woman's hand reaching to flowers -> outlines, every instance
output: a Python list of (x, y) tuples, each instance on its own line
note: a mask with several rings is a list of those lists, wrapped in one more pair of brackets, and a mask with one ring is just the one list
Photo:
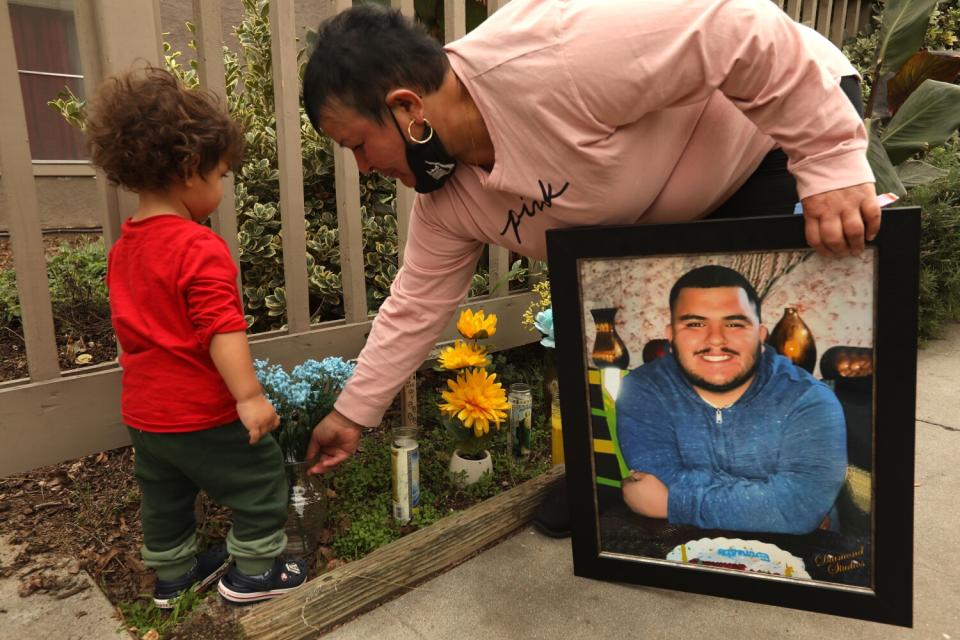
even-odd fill
[(311, 475), (324, 473), (333, 469), (353, 455), (357, 450), (363, 427), (342, 415), (334, 409), (315, 426), (307, 451), (306, 461), (315, 463), (307, 471)]

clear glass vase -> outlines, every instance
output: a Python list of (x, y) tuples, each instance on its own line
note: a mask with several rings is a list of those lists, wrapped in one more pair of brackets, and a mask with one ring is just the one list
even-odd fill
[(316, 475), (311, 476), (306, 473), (310, 465), (306, 462), (286, 462), (285, 467), (289, 487), (288, 514), (285, 530), (287, 537), (287, 545), (284, 551), (285, 555), (301, 557), (313, 552), (319, 547), (322, 530), (326, 526), (328, 509), (326, 491), (326, 482), (322, 476)]

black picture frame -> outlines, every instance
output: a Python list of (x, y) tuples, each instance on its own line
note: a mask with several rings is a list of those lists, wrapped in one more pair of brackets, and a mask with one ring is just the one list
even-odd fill
[[(802, 216), (700, 221), (681, 224), (580, 227), (547, 231), (547, 238), (565, 456), (571, 518), (574, 573), (578, 576), (700, 593), (910, 627), (912, 623), (913, 565), (913, 498), (920, 215), (919, 207), (886, 208), (881, 230), (867, 248), (873, 259), (873, 364), (870, 429), (872, 439), (869, 538), (867, 551), (850, 551), (847, 566), (870, 563), (869, 584), (849, 584), (822, 579), (804, 580), (665, 560), (656, 555), (622, 553), (604, 529), (622, 507), (598, 481), (598, 454), (595, 450), (597, 390), (590, 383), (590, 349), (581, 279), (583, 265), (628, 259), (657, 260), (765, 252), (807, 251)], [(658, 538), (636, 523), (648, 521), (632, 514), (626, 517), (627, 534), (645, 543)], [(815, 563), (843, 561), (842, 553), (817, 556)]]

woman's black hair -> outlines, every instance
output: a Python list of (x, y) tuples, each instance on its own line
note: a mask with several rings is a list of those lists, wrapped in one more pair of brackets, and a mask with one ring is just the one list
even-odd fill
[(311, 54), (304, 74), (303, 93), (304, 107), (313, 126), (319, 130), (320, 114), (335, 101), (382, 125), (388, 112), (385, 100), (388, 92), (398, 87), (406, 87), (425, 95), (439, 89), (449, 65), (441, 44), (428, 35), (424, 28), (395, 11), (373, 4), (365, 4), (348, 9), (325, 21), (319, 26), (315, 48)]

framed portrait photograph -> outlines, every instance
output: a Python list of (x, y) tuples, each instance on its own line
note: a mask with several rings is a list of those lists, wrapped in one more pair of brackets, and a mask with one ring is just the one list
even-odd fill
[(912, 626), (913, 490), (920, 211), (916, 208), (885, 209), (880, 233), (859, 256), (821, 257), (806, 245), (802, 216), (705, 221), (685, 224), (574, 228), (547, 232), (575, 575), (696, 592), (901, 625)]

